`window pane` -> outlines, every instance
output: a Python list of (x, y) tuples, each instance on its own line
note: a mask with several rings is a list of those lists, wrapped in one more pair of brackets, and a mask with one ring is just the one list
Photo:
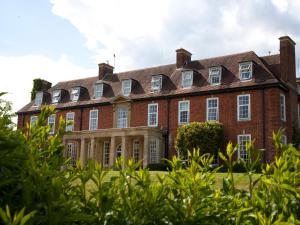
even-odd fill
[(244, 63), (240, 64), (239, 68), (240, 72), (240, 79), (243, 80), (251, 79), (252, 77), (252, 63), (250, 62), (246, 63)]
[(238, 136), (239, 152), (239, 157), (245, 160), (248, 160), (248, 157), (246, 149), (246, 143), (251, 141), (250, 135), (240, 135)]
[(154, 91), (160, 91), (161, 89), (162, 77), (160, 76), (152, 76), (151, 85), (151, 90)]
[(66, 121), (67, 123), (70, 122), (72, 123), (66, 126), (66, 131), (73, 131), (74, 127), (74, 112), (69, 112), (71, 113), (67, 113), (66, 116)]
[(249, 95), (241, 95), (243, 96), (238, 96), (238, 118), (241, 120), (246, 119), (250, 119), (250, 99)]
[(39, 93), (36, 93), (35, 101), (35, 105), (39, 106), (40, 105), (42, 104), (43, 97), (43, 93), (41, 92), (37, 92)]
[(158, 152), (159, 144), (159, 140), (155, 138), (153, 138), (149, 140), (149, 146), (150, 164), (154, 163), (158, 163), (159, 159), (158, 161)]
[(182, 87), (185, 88), (191, 87), (193, 82), (193, 71), (183, 71), (182, 74)]
[(92, 110), (91, 109), (90, 114), (89, 129), (92, 130), (96, 130), (98, 127), (98, 110)]
[(48, 125), (50, 125), (50, 129), (49, 133), (52, 134), (54, 134), (55, 130), (55, 120), (56, 116), (54, 113), (52, 116), (51, 114), (48, 118)]
[(103, 96), (103, 84), (95, 84), (94, 89), (95, 87), (94, 92), (94, 96), (95, 98), (99, 98)]
[(104, 155), (103, 159), (104, 161), (104, 165), (107, 165), (105, 166), (109, 165), (110, 150), (110, 146), (109, 142), (104, 142)]
[(122, 91), (124, 96), (128, 96), (130, 94), (131, 90), (131, 80), (123, 80), (122, 83)]
[(122, 108), (118, 110), (117, 117), (117, 128), (126, 128), (127, 126), (127, 125), (128, 109), (126, 108)]

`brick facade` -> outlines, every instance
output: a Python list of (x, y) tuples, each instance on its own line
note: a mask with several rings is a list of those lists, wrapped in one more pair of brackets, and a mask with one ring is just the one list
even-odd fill
[[(190, 101), (190, 122), (197, 121), (207, 121), (207, 98), (218, 98), (219, 110), (219, 122), (224, 125), (226, 142), (231, 141), (236, 145), (238, 135), (245, 134), (251, 134), (251, 140), (255, 139), (255, 148), (265, 149), (264, 160), (269, 162), (274, 159), (274, 147), (272, 141), (272, 132), (284, 127), (288, 142), (292, 142), (293, 128), (299, 123), (298, 112), (299, 95), (296, 89), (296, 79), (294, 67), (295, 59), (294, 42), (288, 37), (281, 37), (280, 42), (280, 55), (269, 56), (258, 58), (252, 51), (247, 55), (243, 54), (239, 59), (234, 59), (234, 56), (227, 56), (225, 60), (228, 65), (222, 65), (225, 72), (222, 78), (224, 85), (220, 88), (209, 89), (209, 85), (204, 84), (202, 75), (205, 79), (205, 73), (200, 68), (196, 77), (201, 75), (198, 81), (194, 78), (197, 86), (208, 88), (199, 90), (174, 92), (165, 95), (159, 94), (144, 95), (139, 93), (147, 92), (150, 84), (145, 78), (134, 77), (136, 96), (122, 97), (119, 101), (116, 93), (114, 79), (117, 79), (112, 73), (113, 68), (104, 64), (99, 64), (99, 79), (108, 80), (105, 84), (112, 89), (110, 93), (115, 93), (115, 98), (108, 98), (102, 102), (93, 102), (92, 98), (88, 103), (65, 103), (57, 106), (56, 126), (59, 121), (59, 117), (65, 118), (67, 112), (75, 112), (74, 127), (74, 133), (82, 134), (89, 129), (89, 114), (92, 109), (98, 109), (98, 123), (97, 130), (112, 131), (114, 137), (116, 125), (116, 114), (118, 105), (125, 104), (129, 108), (128, 128), (148, 127), (148, 105), (152, 103), (158, 103), (158, 124), (157, 128), (161, 133), (162, 142), (160, 146), (165, 148), (161, 155), (170, 158), (176, 153), (174, 146), (178, 124), (178, 107), (179, 101)], [(181, 67), (186, 66), (196, 71), (197, 64), (191, 60), (191, 53), (180, 48), (177, 52), (177, 61), (174, 67), (169, 67), (160, 73), (158, 67), (149, 72), (150, 76), (154, 74), (166, 74), (170, 71), (175, 71), (165, 77), (174, 82), (172, 87), (169, 83), (168, 88), (179, 89), (176, 82), (180, 82), (177, 74)], [(254, 69), (252, 83), (244, 83), (230, 77), (236, 76), (239, 60), (253, 61)], [(238, 121), (237, 102), (237, 96), (246, 94), (250, 96), (250, 120), (244, 121)], [(32, 115), (38, 114), (39, 110), (31, 110), (28, 108), (18, 111), (18, 128), (22, 128), (29, 122)], [(286, 105), (286, 121), (281, 121), (280, 106), (280, 94), (285, 95)], [(148, 138), (148, 133), (153, 131), (147, 131), (143, 137), (143, 154), (148, 154), (146, 150)], [(131, 134), (131, 139), (122, 140), (122, 146), (128, 146), (133, 143), (134, 138)], [(126, 79), (134, 75), (135, 71), (122, 75), (118, 75), (118, 83), (127, 75)], [(79, 83), (78, 85), (84, 86), (89, 92), (92, 97), (90, 86)], [(68, 88), (74, 86), (75, 81), (71, 81), (72, 85), (66, 84)], [(134, 133), (138, 139), (140, 134), (135, 129)], [(265, 71), (266, 76), (262, 78), (261, 71)], [(120, 137), (110, 143), (120, 142)], [(218, 64), (213, 59), (211, 65)], [(163, 85), (167, 87), (168, 83), (164, 81)], [(129, 152), (133, 155), (133, 146)], [(85, 141), (81, 146), (85, 146)], [(54, 86), (51, 90), (55, 90)]]

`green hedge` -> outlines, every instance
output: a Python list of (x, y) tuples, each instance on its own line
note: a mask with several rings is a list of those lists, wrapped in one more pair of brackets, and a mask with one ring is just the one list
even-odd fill
[(194, 148), (199, 149), (200, 147), (202, 153), (206, 153), (217, 154), (218, 150), (222, 148), (224, 143), (224, 139), (223, 124), (216, 122), (192, 122), (192, 123), (178, 127), (176, 139), (175, 144), (176, 150), (180, 152), (181, 155), (186, 156), (188, 150), (192, 151)]

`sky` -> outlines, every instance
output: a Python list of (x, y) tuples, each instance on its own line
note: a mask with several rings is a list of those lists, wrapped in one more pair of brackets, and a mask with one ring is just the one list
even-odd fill
[[(60, 81), (96, 76), (98, 71), (97, 63), (108, 62), (115, 67), (116, 72), (167, 64), (175, 63), (175, 50), (179, 48), (185, 48), (193, 54), (191, 59), (200, 59), (253, 50), (260, 56), (279, 53), (279, 37), (289, 35), (296, 43), (296, 58), (300, 57), (300, 0), (294, 0), (150, 0), (19, 0), (0, 0), (0, 92), (8, 92), (5, 98), (13, 103), (13, 111), (17, 111), (29, 102), (33, 79), (40, 78), (47, 80), (54, 85)], [(296, 72), (300, 75), (299, 66)]]

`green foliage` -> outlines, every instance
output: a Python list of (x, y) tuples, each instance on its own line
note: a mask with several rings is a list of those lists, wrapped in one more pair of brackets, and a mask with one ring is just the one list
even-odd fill
[(224, 140), (223, 139), (224, 136), (223, 131), (223, 125), (217, 122), (192, 122), (192, 123), (178, 127), (177, 131), (177, 135), (175, 145), (178, 152), (185, 157), (187, 156), (187, 152), (188, 150), (192, 151), (194, 149), (200, 148), (203, 153), (209, 153), (217, 155), (217, 151), (223, 147)]
[(36, 92), (44, 90), (49, 90), (47, 89), (51, 88), (52, 84), (42, 79), (38, 78), (33, 80), (33, 87), (31, 93), (31, 100), (34, 100), (35, 98)]
[(43, 108), (35, 127), (28, 126), (24, 132), (16, 131), (10, 128), (9, 119), (4, 119), (4, 111), (0, 118), (3, 124), (0, 128), (0, 214), (1, 224), (62, 224), (66, 225), (77, 224), (90, 225), (99, 224), (184, 224), (266, 224), (300, 224), (300, 151), (291, 145), (286, 146), (281, 143), (282, 130), (272, 135), (276, 148), (275, 162), (265, 165), (260, 176), (253, 176), (255, 169), (260, 162), (261, 158), (259, 151), (254, 149), (254, 142), (246, 144), (246, 149), (249, 157), (249, 161), (239, 160), (249, 181), (248, 190), (241, 190), (236, 187), (236, 182), (233, 172), (236, 162), (233, 157), (238, 148), (229, 143), (224, 153), (219, 153), (227, 168), (227, 174), (224, 178), (222, 186), (218, 188), (215, 183), (215, 177), (220, 168), (210, 168), (213, 161), (213, 155), (195, 149), (191, 152), (187, 151), (187, 166), (184, 166), (181, 160), (175, 156), (167, 162), (172, 169), (163, 176), (157, 175), (155, 183), (151, 177), (148, 169), (138, 169), (139, 165), (130, 160), (125, 164), (122, 158), (118, 159), (115, 166), (119, 175), (108, 178), (108, 170), (104, 170), (101, 165), (90, 160), (83, 170), (79, 162), (75, 168), (70, 166), (65, 170), (60, 169), (61, 165), (67, 165), (69, 161), (63, 159), (62, 137), (65, 125), (63, 119), (55, 136), (48, 136), (50, 127), (46, 125), (47, 117), (53, 113), (54, 108)]

